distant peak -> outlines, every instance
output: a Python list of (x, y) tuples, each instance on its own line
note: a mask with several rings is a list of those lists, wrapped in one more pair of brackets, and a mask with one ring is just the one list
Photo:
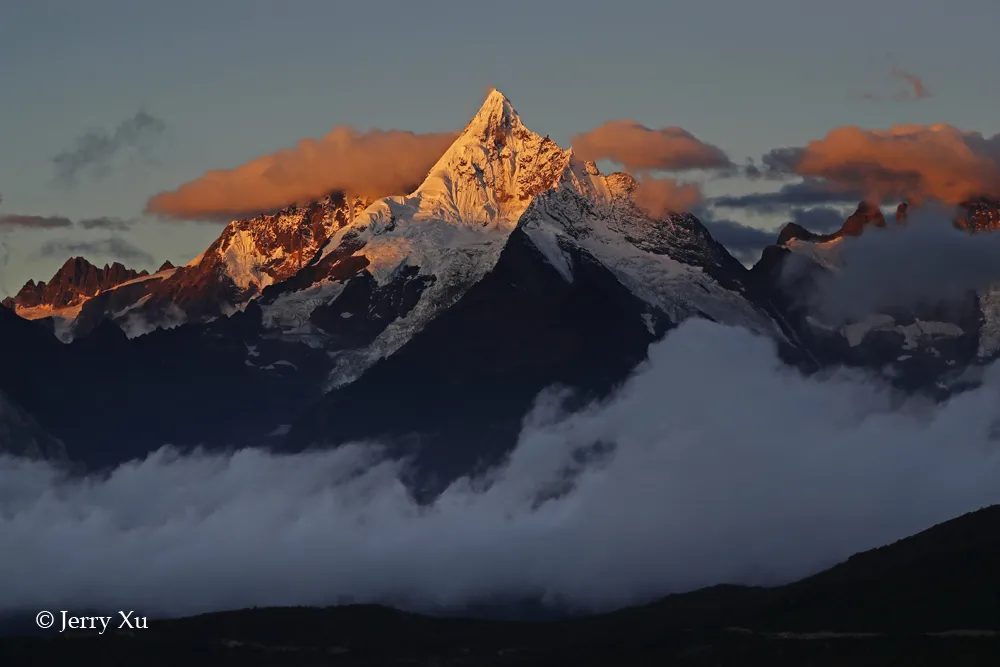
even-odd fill
[(161, 265), (157, 271), (157, 272), (161, 272), (165, 270), (173, 269), (176, 267), (168, 260)]
[(859, 204), (855, 212), (846, 220), (839, 233), (843, 236), (860, 236), (864, 229), (869, 226), (882, 227), (886, 227), (886, 221), (878, 204), (867, 200), (862, 200)]
[(823, 234), (815, 233), (794, 222), (790, 222), (785, 224), (780, 231), (776, 243), (779, 246), (784, 246), (793, 240), (813, 242), (826, 242), (837, 238), (841, 235), (839, 231), (833, 234)]

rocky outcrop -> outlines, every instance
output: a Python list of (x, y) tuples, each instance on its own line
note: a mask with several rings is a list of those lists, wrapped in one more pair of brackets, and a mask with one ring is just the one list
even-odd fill
[(16, 310), (46, 306), (54, 310), (78, 305), (87, 299), (127, 281), (148, 275), (147, 271), (138, 272), (125, 266), (118, 262), (99, 268), (81, 256), (68, 259), (48, 282), (29, 280), (14, 297), (9, 297), (3, 304)]

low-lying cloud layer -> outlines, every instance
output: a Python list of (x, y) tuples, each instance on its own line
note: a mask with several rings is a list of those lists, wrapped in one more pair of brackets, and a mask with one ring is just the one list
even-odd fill
[(294, 148), (262, 156), (234, 169), (211, 171), (173, 191), (157, 194), (147, 202), (147, 212), (169, 218), (212, 221), (227, 220), (279, 209), (291, 204), (313, 200), (337, 190), (374, 198), (408, 192), (420, 183), (437, 160), (455, 139), (455, 133), (420, 134), (396, 130), (371, 130), (364, 132), (345, 126), (339, 126), (320, 139), (304, 139)]
[[(912, 309), (922, 306), (947, 304), (968, 296), (971, 290), (985, 290), (1000, 283), (1000, 233), (971, 234), (955, 229), (945, 211), (930, 208), (911, 213), (906, 226), (889, 226), (883, 229), (869, 228), (859, 237), (848, 237), (830, 250), (839, 269), (819, 275), (809, 296), (810, 306), (828, 323), (856, 321), (867, 315), (901, 309)], [(785, 280), (795, 281), (803, 267), (800, 261), (786, 264)]]
[(380, 459), (376, 449), (360, 445), (296, 455), (272, 455), (251, 449), (228, 455), (179, 456), (167, 450), (118, 468), (107, 476), (69, 481), (45, 464), (3, 459), (0, 468), (0, 609), (126, 608), (152, 615), (260, 605), (333, 603), (346, 600), (398, 602), (417, 607), (460, 604), (488, 596), (541, 596), (586, 607), (605, 608), (725, 581), (770, 583), (799, 578), (862, 550), (884, 544), (986, 504), (1000, 502), (1000, 444), (994, 438), (1000, 372), (989, 371), (983, 387), (938, 405), (897, 398), (877, 380), (856, 375), (806, 378), (779, 362), (771, 342), (742, 330), (698, 320), (684, 324), (650, 350), (651, 358), (609, 403), (566, 416), (544, 400), (527, 421), (515, 453), (485, 479), (458, 481), (429, 506), (414, 505), (400, 480), (401, 463)]
[(573, 150), (581, 159), (594, 161), (609, 160), (620, 164), (630, 171), (681, 171), (703, 169), (726, 169), (734, 166), (727, 154), (718, 147), (704, 142), (680, 127), (668, 127), (656, 130), (630, 120), (610, 121), (591, 131), (575, 135), (572, 139)]

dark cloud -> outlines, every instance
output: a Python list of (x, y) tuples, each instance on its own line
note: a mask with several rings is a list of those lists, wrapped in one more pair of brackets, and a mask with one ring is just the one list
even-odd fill
[(121, 231), (127, 230), (135, 224), (135, 220), (125, 220), (113, 217), (98, 217), (79, 220), (77, 224), (86, 229), (107, 229)]
[(91, 178), (98, 179), (105, 177), (111, 172), (117, 158), (127, 153), (147, 157), (154, 141), (162, 135), (166, 128), (164, 121), (140, 110), (132, 117), (122, 122), (110, 133), (104, 129), (93, 129), (78, 137), (74, 147), (61, 152), (51, 159), (55, 169), (57, 182), (66, 185), (75, 184), (81, 175), (88, 174)]
[(754, 193), (745, 195), (716, 197), (712, 202), (715, 206), (730, 208), (747, 208), (759, 213), (768, 214), (786, 212), (793, 207), (816, 206), (831, 204), (856, 204), (865, 197), (862, 192), (836, 188), (819, 179), (806, 179), (800, 182), (784, 184), (777, 192)]
[(910, 87), (906, 90), (894, 93), (893, 99), (898, 100), (920, 100), (932, 97), (932, 94), (925, 84), (921, 77), (900, 68), (896, 67), (891, 72), (892, 77), (905, 81)]
[[(937, 404), (896, 396), (880, 380), (846, 372), (808, 378), (782, 364), (770, 339), (703, 320), (689, 320), (650, 348), (649, 361), (609, 400), (569, 416), (545, 399), (527, 419), (514, 454), (482, 479), (457, 481), (430, 507), (415, 506), (400, 481), (406, 466), (363, 444), (289, 455), (246, 448), (233, 454), (178, 454), (167, 449), (99, 476), (75, 480), (43, 463), (0, 458), (0, 536), (18, 548), (0, 549), (0, 610), (122, 608), (158, 615), (271, 605), (323, 605), (345, 600), (394, 603), (417, 608), (494, 598), (536, 596), (589, 608), (604, 609), (716, 583), (779, 583), (816, 572), (857, 552), (883, 545), (974, 509), (1000, 502), (1000, 462), (991, 432), (1000, 400), (1000, 372), (988, 373), (983, 386), (958, 400)], [(602, 457), (586, 456), (597, 442), (614, 448)]]
[(727, 154), (718, 147), (702, 141), (689, 132), (679, 127), (652, 129), (630, 120), (610, 121), (591, 131), (575, 135), (572, 139), (573, 152), (582, 159), (597, 161), (607, 159), (622, 165), (629, 171), (680, 171), (702, 169), (728, 169), (734, 166)]
[[(867, 315), (931, 305), (944, 305), (968, 295), (971, 290), (983, 290), (1000, 282), (1000, 233), (969, 234), (955, 229), (948, 211), (929, 208), (910, 213), (907, 226), (889, 226), (883, 229), (871, 228), (859, 237), (847, 237), (834, 248), (829, 248), (831, 264), (839, 268), (816, 277), (814, 290), (808, 297), (808, 305), (827, 323), (835, 324), (861, 320)], [(787, 264), (785, 279), (794, 281), (803, 267), (801, 258)]]
[(814, 207), (812, 208), (797, 208), (792, 210), (792, 221), (810, 231), (821, 234), (836, 232), (841, 228), (849, 214), (845, 211), (829, 207)]
[(906, 88), (887, 95), (881, 93), (867, 92), (860, 95), (861, 99), (875, 101), (890, 99), (894, 101), (917, 101), (933, 97), (931, 92), (921, 77), (898, 66), (894, 65), (889, 73), (891, 77), (906, 84)]
[(122, 237), (114, 236), (108, 238), (93, 240), (70, 241), (62, 240), (51, 240), (43, 244), (39, 254), (48, 257), (63, 257), (73, 255), (88, 255), (118, 259), (134, 264), (153, 264), (155, 260), (151, 254), (141, 249)]
[(751, 264), (758, 260), (764, 248), (775, 243), (778, 233), (778, 229), (764, 229), (748, 225), (727, 219), (717, 219), (702, 213), (699, 218), (715, 239), (721, 243), (735, 258), (744, 263)]
[[(706, 208), (700, 207), (694, 212), (716, 240), (723, 244), (734, 257), (745, 264), (752, 264), (759, 260), (764, 248), (777, 242), (782, 225), (764, 228), (746, 224), (729, 219), (715, 217), (714, 213)], [(791, 209), (792, 221), (813, 232), (822, 234), (833, 232), (841, 228), (847, 216), (843, 211), (825, 207)]]
[(4, 227), (9, 228), (19, 227), (24, 228), (48, 229), (71, 227), (73, 223), (70, 219), (60, 216), (46, 216), (15, 214), (0, 214), (0, 228)]
[(746, 164), (742, 169), (742, 174), (750, 180), (786, 180), (794, 177), (794, 166), (800, 159), (803, 149), (792, 147), (774, 149), (762, 157), (760, 166), (752, 159), (748, 159)]

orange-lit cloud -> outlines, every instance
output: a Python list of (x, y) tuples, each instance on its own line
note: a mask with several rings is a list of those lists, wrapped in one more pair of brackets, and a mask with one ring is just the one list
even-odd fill
[(699, 186), (694, 183), (684, 183), (668, 178), (653, 178), (648, 176), (639, 180), (632, 197), (638, 205), (655, 217), (659, 217), (668, 213), (688, 212), (703, 200), (703, 195)]
[[(787, 171), (801, 176), (825, 179), (834, 187), (860, 191), (874, 199), (936, 199), (951, 203), (959, 203), (977, 196), (1000, 197), (1000, 135), (986, 137), (976, 132), (966, 132), (945, 124), (895, 126), (887, 130), (867, 130), (856, 127), (843, 127), (832, 130), (824, 138), (811, 142), (803, 149), (778, 149), (765, 159)], [(775, 160), (778, 153), (790, 159)]]
[(700, 169), (716, 169), (731, 168), (733, 164), (725, 152), (713, 145), (704, 142), (680, 127), (670, 127), (654, 130), (630, 120), (610, 121), (591, 131), (573, 136), (572, 143), (575, 153), (584, 160), (610, 160), (620, 164), (630, 171), (645, 171), (654, 170), (677, 171)]
[(433, 165), (455, 138), (455, 133), (419, 134), (397, 130), (360, 132), (348, 126), (338, 126), (321, 139), (304, 139), (294, 148), (262, 156), (234, 169), (211, 171), (173, 191), (157, 194), (148, 201), (146, 212), (170, 218), (200, 220), (225, 220), (276, 209), (318, 198), (334, 191), (346, 191), (359, 196), (376, 197), (406, 193), (419, 184)]

